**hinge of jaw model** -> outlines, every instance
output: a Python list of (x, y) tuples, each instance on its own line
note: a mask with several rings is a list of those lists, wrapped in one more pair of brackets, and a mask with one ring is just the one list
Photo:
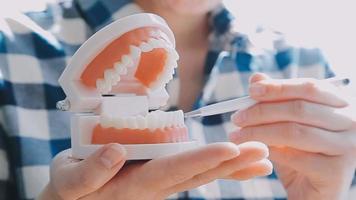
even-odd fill
[(165, 88), (166, 84), (173, 78), (174, 70), (177, 66), (178, 54), (175, 49), (175, 41), (173, 33), (162, 18), (153, 14), (143, 13), (129, 16), (113, 22), (96, 33), (81, 46), (75, 54), (61, 76), (59, 82), (67, 97), (64, 101), (58, 102), (57, 106), (63, 110), (67, 110), (77, 113), (72, 116), (71, 125), (72, 148), (73, 156), (79, 158), (85, 158), (103, 144), (110, 143), (122, 143), (128, 152), (128, 159), (150, 159), (162, 156), (174, 154), (197, 146), (194, 141), (189, 141), (187, 128), (184, 124), (183, 111), (164, 112), (159, 110), (148, 112), (166, 105), (169, 96)]

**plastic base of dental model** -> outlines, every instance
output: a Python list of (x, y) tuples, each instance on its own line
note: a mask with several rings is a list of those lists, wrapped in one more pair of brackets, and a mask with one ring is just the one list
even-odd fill
[[(85, 159), (98, 149), (104, 145), (91, 144), (92, 135), (92, 131), (95, 125), (99, 123), (99, 117), (95, 115), (89, 114), (78, 114), (73, 116), (71, 120), (72, 128), (71, 126), (72, 138), (72, 156), (81, 159)], [(127, 144), (123, 145), (127, 152), (126, 160), (145, 160), (158, 158), (164, 156), (168, 156), (172, 155), (192, 149), (196, 148), (198, 146), (196, 141), (189, 141), (185, 142), (169, 143), (145, 144)]]

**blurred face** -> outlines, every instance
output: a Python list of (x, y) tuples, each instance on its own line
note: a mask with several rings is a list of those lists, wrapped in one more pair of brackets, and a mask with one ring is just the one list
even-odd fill
[(178, 14), (191, 15), (206, 13), (212, 10), (221, 3), (222, 0), (152, 0), (155, 2), (153, 3), (158, 3), (160, 4), (169, 10), (170, 10)]

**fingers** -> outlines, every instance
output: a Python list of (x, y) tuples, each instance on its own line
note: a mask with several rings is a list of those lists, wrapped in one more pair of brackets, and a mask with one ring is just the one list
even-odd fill
[(255, 82), (251, 84), (249, 90), (250, 96), (254, 99), (258, 101), (281, 101), (295, 99), (302, 99), (313, 102), (327, 105), (335, 107), (344, 107), (348, 105), (347, 101), (343, 99), (339, 89), (326, 81), (304, 78), (300, 78), (296, 79), (264, 79), (260, 81)]
[(306, 101), (300, 100), (291, 100), (293, 101), (277, 102), (270, 102), (260, 103), (253, 106), (245, 110), (238, 112), (232, 116), (232, 120), (237, 126), (242, 127), (252, 126), (262, 124), (268, 124), (278, 122), (295, 122), (309, 125), (333, 131), (344, 131), (349, 129), (353, 124), (352, 119), (342, 114), (339, 114), (334, 108), (327, 106)]
[(250, 84), (261, 81), (266, 79), (270, 79), (269, 78), (266, 74), (262, 73), (255, 73), (250, 77), (249, 82)]
[(236, 143), (241, 143), (249, 141), (259, 141), (269, 146), (280, 147), (289, 147), (310, 152), (326, 154), (327, 155), (340, 155), (346, 152), (349, 146), (345, 144), (342, 133), (335, 133), (331, 132), (321, 129), (309, 126), (296, 123), (285, 122), (277, 123), (258, 126), (254, 126), (243, 128), (234, 132), (230, 134), (230, 140)]
[[(271, 147), (270, 150), (270, 158), (272, 161), (284, 166), (286, 166), (297, 171), (301, 173), (305, 173), (320, 172), (320, 170), (325, 170), (330, 169), (330, 175), (332, 172), (332, 167), (330, 166), (330, 162), (328, 158), (320, 154), (317, 154), (298, 150), (291, 148), (285, 147), (287, 148), (281, 148)], [(329, 166), (330, 167), (325, 167), (325, 166)]]
[(172, 156), (152, 160), (145, 164), (141, 169), (141, 183), (147, 187), (154, 188), (158, 190), (164, 189), (183, 182), (197, 175), (216, 167), (223, 162), (234, 158), (240, 154), (239, 148), (235, 144), (227, 142), (222, 143), (216, 143), (207, 145), (201, 148), (189, 151)]
[[(235, 172), (235, 171), (247, 169), (253, 163), (259, 162), (264, 159), (268, 156), (268, 148), (264, 144), (256, 142), (248, 142), (239, 145), (240, 152), (239, 156), (230, 160), (226, 161), (215, 167), (203, 173), (195, 175), (188, 180), (184, 182), (178, 184), (168, 189), (169, 193), (173, 193), (186, 190), (200, 186), (208, 183), (216, 179), (225, 177)], [(248, 174), (252, 176), (255, 175), (261, 175), (260, 171), (256, 170), (256, 174), (251, 170)], [(268, 169), (271, 165), (267, 166), (263, 166)]]
[(271, 162), (267, 159), (263, 159), (252, 164), (244, 169), (236, 171), (229, 175), (223, 178), (228, 179), (238, 180), (241, 181), (246, 180), (259, 176), (265, 176), (270, 175), (273, 171), (273, 166)]
[[(86, 159), (81, 161), (75, 160), (70, 160), (68, 157), (68, 151), (67, 151), (55, 158), (51, 175), (51, 179), (54, 179), (54, 187), (63, 195), (75, 199), (79, 198), (100, 188), (114, 176), (124, 164), (126, 153), (125, 149), (120, 144), (108, 144), (103, 147)], [(62, 161), (66, 159), (66, 163)]]

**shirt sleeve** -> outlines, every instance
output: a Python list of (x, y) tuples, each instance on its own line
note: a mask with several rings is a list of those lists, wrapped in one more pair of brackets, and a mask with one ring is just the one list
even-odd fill
[(14, 180), (13, 171), (11, 166), (10, 157), (11, 154), (9, 150), (9, 135), (6, 129), (6, 122), (4, 113), (4, 107), (7, 103), (7, 101), (11, 95), (9, 93), (9, 86), (8, 82), (4, 79), (5, 63), (1, 61), (6, 61), (6, 57), (8, 53), (5, 48), (6, 42), (5, 35), (1, 26), (1, 17), (0, 19), (0, 200), (17, 199), (16, 185)]
[(5, 134), (2, 123), (1, 125), (0, 123), (0, 200), (11, 199), (9, 198), (8, 189), (6, 189), (10, 186), (9, 165), (7, 150), (5, 146)]

